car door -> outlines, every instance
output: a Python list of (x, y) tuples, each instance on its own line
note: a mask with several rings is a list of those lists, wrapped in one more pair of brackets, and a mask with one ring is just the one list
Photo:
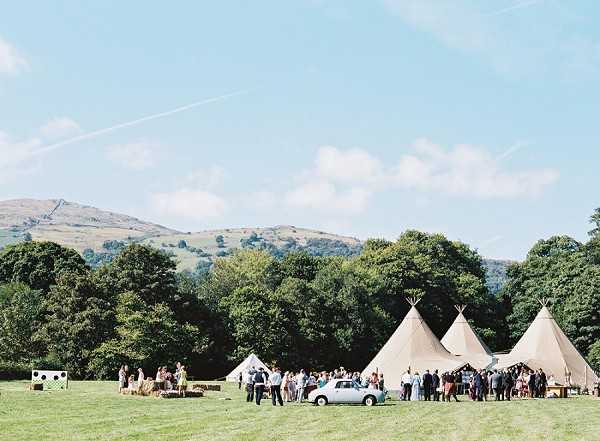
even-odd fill
[(333, 397), (333, 402), (338, 403), (350, 403), (356, 401), (356, 391), (351, 380), (346, 381), (344, 380), (342, 381), (338, 381), (335, 387)]

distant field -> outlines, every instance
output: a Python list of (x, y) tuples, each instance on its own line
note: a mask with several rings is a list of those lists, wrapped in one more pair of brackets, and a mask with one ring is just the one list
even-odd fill
[(0, 382), (0, 440), (234, 440), (302, 440), (526, 440), (600, 440), (600, 401), (586, 397), (563, 400), (533, 400), (479, 403), (467, 401), (456, 403), (400, 402), (394, 401), (372, 408), (357, 406), (329, 406), (320, 408), (307, 404), (273, 408), (268, 401), (261, 406), (245, 403), (243, 392), (237, 391), (237, 385), (226, 384), (223, 392), (208, 392), (208, 396), (200, 399), (170, 400), (142, 397), (119, 396), (116, 392), (117, 382), (72, 382), (68, 391), (44, 392), (30, 392), (26, 390), (27, 382)]

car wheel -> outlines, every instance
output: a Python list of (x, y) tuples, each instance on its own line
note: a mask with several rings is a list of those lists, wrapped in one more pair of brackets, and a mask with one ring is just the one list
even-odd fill
[(363, 400), (363, 404), (367, 406), (374, 406), (377, 402), (376, 398), (374, 396), (370, 395), (364, 398), (366, 399)]
[(326, 397), (324, 396), (318, 396), (315, 400), (315, 404), (316, 404), (319, 406), (324, 406), (328, 404), (328, 401)]

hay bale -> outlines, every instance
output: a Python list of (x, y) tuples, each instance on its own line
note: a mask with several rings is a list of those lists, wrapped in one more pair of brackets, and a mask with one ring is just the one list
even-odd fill
[(191, 389), (201, 389), (205, 391), (221, 391), (221, 385), (203, 384), (194, 384)]
[(144, 396), (150, 396), (155, 395), (154, 392), (158, 390), (158, 386), (154, 380), (150, 379), (148, 380), (144, 380), (138, 387), (138, 394)]
[[(184, 398), (183, 396), (179, 395), (178, 391), (171, 390), (169, 391), (157, 391), (157, 396), (160, 398), (164, 398), (168, 399), (175, 398)], [(203, 397), (204, 393), (200, 390), (191, 390), (186, 392), (185, 398), (196, 398)]]

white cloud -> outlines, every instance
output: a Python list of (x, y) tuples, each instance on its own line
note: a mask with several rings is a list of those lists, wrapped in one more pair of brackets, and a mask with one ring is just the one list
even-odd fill
[[(599, 44), (595, 36), (587, 37), (583, 35), (584, 30), (578, 18), (574, 18), (565, 13), (559, 2), (548, 2), (533, 0), (510, 3), (500, 8), (487, 11), (479, 8), (476, 2), (465, 0), (385, 0), (386, 8), (410, 26), (429, 35), (448, 48), (477, 57), (490, 65), (501, 74), (510, 77), (521, 77), (525, 75), (559, 75), (563, 79), (572, 81), (574, 77), (592, 77), (597, 73), (600, 63), (598, 48)], [(543, 20), (534, 17), (541, 12), (545, 15)]]
[(371, 193), (367, 189), (359, 187), (354, 187), (341, 191), (333, 184), (326, 180), (318, 179), (308, 181), (286, 194), (285, 199), (286, 203), (292, 207), (313, 209), (330, 212), (343, 212), (351, 214), (360, 213), (367, 207), (367, 203)]
[(213, 189), (221, 186), (227, 177), (227, 174), (223, 168), (217, 165), (213, 165), (205, 169), (197, 170), (188, 174), (184, 180), (183, 185), (203, 189)]
[(485, 149), (465, 144), (458, 145), (451, 149), (446, 149), (426, 139), (421, 139), (416, 141), (413, 147), (414, 153), (402, 156), (394, 173), (393, 177), (397, 184), (405, 188), (437, 192), (453, 195), (475, 196), (486, 198), (536, 196), (559, 178), (559, 172), (549, 168), (513, 172), (501, 168), (501, 159), (496, 158)]
[(41, 144), (41, 140), (37, 138), (33, 138), (20, 141), (15, 141), (6, 133), (0, 131), (0, 182), (6, 182), (15, 178), (23, 174), (27, 174), (37, 168), (38, 161), (32, 161), (32, 154)]
[(42, 126), (40, 129), (41, 134), (46, 138), (51, 139), (57, 139), (69, 135), (75, 134), (81, 132), (81, 128), (73, 119), (66, 117), (55, 117)]
[(11, 45), (6, 41), (0, 37), (0, 73), (14, 75), (28, 68), (28, 63), (20, 53)]
[(383, 161), (363, 149), (341, 149), (330, 146), (319, 148), (314, 167), (304, 172), (295, 187), (284, 195), (284, 201), (288, 207), (314, 210), (329, 214), (333, 213), (358, 214), (367, 209), (370, 198), (375, 193), (390, 190), (406, 189), (420, 192), (419, 199), (428, 194), (444, 194), (456, 196), (486, 198), (512, 198), (537, 196), (558, 179), (559, 173), (553, 169), (546, 168), (512, 171), (503, 161), (522, 147), (522, 143), (516, 144), (501, 155), (496, 155), (484, 148), (463, 144), (447, 149), (424, 138), (416, 141), (407, 154), (401, 155), (395, 166), (385, 166)]
[(144, 141), (139, 141), (123, 144), (118, 144), (107, 147), (106, 152), (107, 158), (118, 165), (134, 170), (143, 170), (151, 167), (155, 165), (159, 148), (157, 144), (155, 143)]
[(203, 221), (207, 219), (219, 217), (223, 215), (227, 209), (227, 204), (225, 200), (212, 192), (184, 188), (171, 192), (156, 193), (151, 196), (151, 202), (155, 211), (166, 216), (172, 216), (197, 221)]
[(357, 148), (345, 150), (341, 150), (331, 146), (324, 146), (318, 150), (315, 167), (317, 175), (323, 178), (344, 182), (374, 182), (381, 178), (382, 170), (382, 162), (369, 153), (363, 150)]

